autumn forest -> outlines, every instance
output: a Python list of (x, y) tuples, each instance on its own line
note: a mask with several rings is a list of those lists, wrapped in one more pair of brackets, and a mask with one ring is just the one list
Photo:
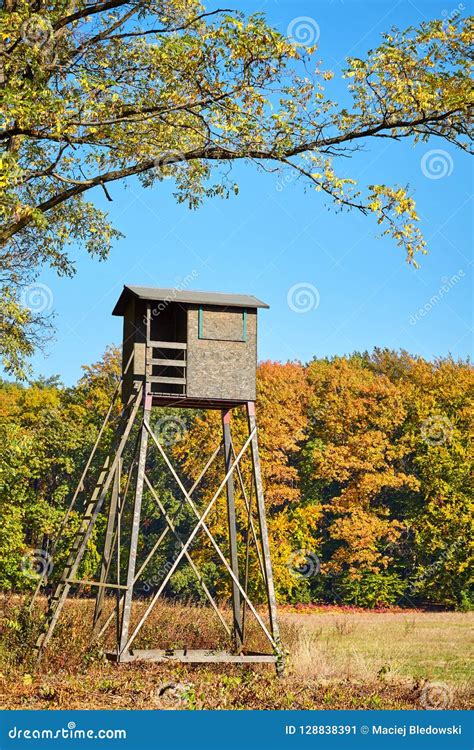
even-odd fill
[[(470, 499), (469, 431), (472, 426), (472, 369), (468, 363), (447, 358), (430, 362), (402, 351), (378, 350), (329, 359), (315, 359), (308, 364), (264, 362), (258, 368), (258, 408), (261, 456), (278, 602), (353, 605), (370, 608), (392, 605), (466, 610), (472, 606), (469, 577)], [(84, 375), (74, 387), (66, 388), (57, 379), (41, 380), (24, 385), (3, 381), (0, 391), (2, 457), (0, 491), (3, 522), (0, 531), (0, 587), (22, 593), (36, 586), (34, 550), (48, 551), (98, 431), (120, 373), (120, 353), (111, 347), (97, 364), (84, 367)], [(154, 428), (182, 473), (191, 483), (219, 441), (219, 413), (156, 409), (154, 413)], [(177, 515), (182, 529), (191, 524), (171, 478), (157, 458), (149, 468), (155, 488)], [(210, 588), (222, 602), (229, 597), (228, 582), (222, 579), (211, 548), (201, 542), (192, 553)], [(175, 599), (199, 601), (202, 594), (190, 568), (181, 563), (169, 584), (167, 594)], [(138, 589), (144, 597), (160, 582), (160, 571), (173, 554), (172, 543), (155, 557)], [(96, 574), (105, 522), (103, 517), (97, 525), (82, 565), (83, 579)], [(144, 557), (162, 529), (150, 497), (144, 499), (148, 519), (140, 553)], [(214, 534), (226, 550), (225, 498), (220, 498), (209, 522)], [(54, 562), (58, 571), (80, 517), (77, 513), (62, 538)], [(200, 503), (214, 491), (219, 469), (217, 465), (202, 487)], [(235, 412), (233, 430), (237, 444), (243, 442), (244, 418)], [(239, 518), (241, 552), (245, 554), (245, 518)], [(103, 458), (112, 435), (112, 427), (98, 459)], [(243, 478), (250, 467), (243, 463)]]

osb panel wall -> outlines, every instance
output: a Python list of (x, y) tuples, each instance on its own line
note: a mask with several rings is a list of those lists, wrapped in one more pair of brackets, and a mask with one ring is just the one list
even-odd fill
[(256, 363), (257, 351), (256, 347), (257, 325), (256, 311), (249, 310), (247, 314), (247, 341), (228, 340), (242, 335), (242, 309), (238, 308), (233, 311), (221, 311), (217, 308), (203, 306), (203, 335), (208, 337), (210, 332), (222, 336), (222, 340), (211, 338), (199, 339), (198, 306), (190, 306), (188, 313), (187, 382), (187, 395), (192, 398), (242, 400), (256, 400)]
[(203, 311), (202, 334), (204, 339), (221, 340), (244, 341), (243, 311), (235, 312), (237, 311), (213, 310), (208, 309)]

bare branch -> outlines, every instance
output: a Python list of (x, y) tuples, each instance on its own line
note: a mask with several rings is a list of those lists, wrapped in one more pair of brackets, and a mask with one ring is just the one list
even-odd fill
[(126, 5), (130, 4), (130, 0), (109, 0), (97, 3), (96, 5), (89, 5), (84, 8), (66, 16), (56, 22), (53, 27), (56, 30), (60, 29), (73, 22), (101, 12), (114, 9)]
[(139, 36), (144, 36), (153, 34), (174, 33), (178, 31), (182, 31), (188, 29), (198, 21), (219, 14), (227, 12), (233, 12), (232, 9), (223, 8), (212, 11), (204, 12), (184, 24), (173, 27), (164, 27), (130, 32), (109, 37), (109, 39), (121, 39)]

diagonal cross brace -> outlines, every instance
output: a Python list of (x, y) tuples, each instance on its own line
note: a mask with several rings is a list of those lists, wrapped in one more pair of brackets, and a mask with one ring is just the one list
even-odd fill
[[(170, 530), (168, 525), (160, 535), (137, 572), (134, 578), (133, 585), (137, 582), (141, 575)], [(220, 443), (215, 449), (213, 453), (206, 463), (204, 467), (190, 489), (189, 495), (193, 494), (221, 449), (223, 443)], [(97, 635), (97, 639), (102, 637), (115, 616), (113, 610)], [(119, 602), (119, 606), (121, 606), (123, 599), (123, 595)]]
[[(199, 530), (204, 524), (205, 519), (211, 510), (216, 500), (234, 469), (236, 464), (240, 459), (250, 443), (251, 434), (241, 450), (237, 459), (230, 468), (220, 485), (217, 491), (205, 510), (197, 525), (195, 526), (183, 548), (177, 557), (140, 620), (135, 629), (122, 650), (122, 653), (128, 651), (133, 641), (137, 636), (168, 582), (184, 555), (186, 550), (189, 548)], [(144, 422), (147, 430), (162, 454), (167, 464), (175, 476), (175, 472), (161, 446), (157, 440), (148, 423)], [(184, 493), (187, 500), (194, 509), (194, 504), (190, 500), (189, 496), (178, 477), (177, 480), (180, 487)], [(224, 563), (227, 565), (227, 561), (223, 558)], [(219, 549), (220, 556), (222, 554)], [(263, 627), (266, 629), (262, 622)]]
[(192, 543), (199, 530), (203, 527), (217, 553), (239, 590), (266, 636), (274, 648), (278, 650), (278, 645), (268, 630), (231, 568), (207, 526), (205, 521), (214, 504), (252, 440), (256, 431), (256, 425), (251, 431), (239, 453), (227, 472), (218, 489), (201, 516), (180, 480), (162, 447), (156, 438), (148, 422), (144, 421), (144, 425), (155, 443), (183, 493), (186, 500), (199, 520), (159, 588), (123, 649), (122, 653), (129, 650), (131, 645), (141, 629), (165, 587), (185, 553)]
[[(232, 579), (236, 584), (245, 601), (251, 610), (268, 639), (274, 648), (277, 648), (277, 643), (266, 627), (263, 621), (258, 614), (243, 587), (226, 559), (208, 527), (204, 522), (207, 515), (211, 508), (208, 506), (203, 516), (201, 516), (190, 496), (187, 492), (163, 448), (152, 431), (149, 425), (145, 425), (149, 431), (152, 439), (160, 452), (172, 474), (199, 522), (196, 531), (201, 525)], [(251, 444), (256, 434), (257, 427), (254, 426), (238, 455), (234, 457), (234, 462), (231, 466), (219, 488), (211, 501), (210, 506), (212, 507), (233, 471), (239, 468), (239, 463), (249, 444)]]
[[(224, 618), (197, 567), (193, 561), (188, 551), (186, 551), (185, 555), (188, 562), (196, 576), (206, 596), (222, 624), (227, 634), (231, 637), (231, 632)], [(145, 473), (145, 483), (152, 494), (166, 522), (168, 527), (179, 544), (182, 549), (184, 546), (184, 542), (176, 530), (173, 522), (166, 511), (157, 494), (151, 484)]]

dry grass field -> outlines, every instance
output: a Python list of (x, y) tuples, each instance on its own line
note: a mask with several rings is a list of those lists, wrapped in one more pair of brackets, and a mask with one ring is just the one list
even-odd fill
[[(469, 685), (469, 672), (472, 661), (472, 629), (474, 615), (469, 613), (437, 613), (413, 611), (359, 612), (326, 608), (320, 612), (302, 613), (285, 609), (280, 614), (282, 637), (288, 653), (286, 675), (278, 680), (271, 667), (211, 666), (168, 664), (144, 664), (114, 665), (105, 659), (102, 648), (90, 643), (91, 601), (77, 600), (69, 603), (50, 647), (39, 665), (31, 658), (30, 644), (35, 634), (18, 619), (18, 599), (3, 599), (1, 612), (0, 669), (0, 708), (47, 708), (206, 709), (315, 709), (370, 708), (374, 709), (429, 708), (468, 708), (472, 698)], [(179, 648), (186, 645), (194, 648), (212, 645), (223, 648), (228, 645), (219, 633), (213, 613), (207, 608), (160, 603), (141, 637), (140, 647), (156, 646), (159, 633), (161, 646)]]

